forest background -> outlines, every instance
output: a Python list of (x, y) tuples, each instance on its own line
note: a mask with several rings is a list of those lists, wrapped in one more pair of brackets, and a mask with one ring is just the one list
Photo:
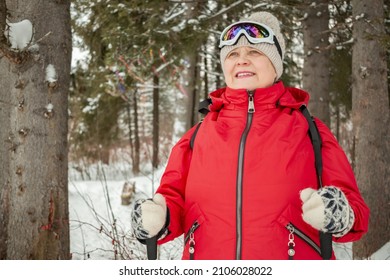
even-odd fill
[[(38, 0), (30, 1), (22, 0), (12, 1), (0, 0), (0, 25), (4, 31), (0, 46), (0, 68), (2, 91), (0, 107), (2, 129), (0, 134), (2, 143), (7, 143), (1, 149), (1, 172), (0, 259), (33, 259), (70, 258), (68, 198), (69, 184), (75, 181), (130, 181), (140, 176), (151, 178), (148, 192), (153, 192), (172, 147), (185, 131), (197, 123), (202, 117), (197, 111), (199, 101), (205, 99), (212, 90), (225, 86), (219, 60), (218, 38), (222, 29), (232, 22), (257, 11), (270, 11), (279, 19), (287, 43), (282, 81), (288, 85), (304, 89), (311, 94), (310, 112), (329, 125), (345, 151), (354, 169), (360, 189), (371, 210), (370, 231), (363, 239), (353, 245), (353, 257), (357, 259), (368, 258), (390, 240), (390, 134), (389, 121), (390, 115), (389, 84), (390, 8), (387, 0), (316, 1), (300, 0), (260, 1), (228, 0), (215, 1), (137, 0), (126, 1), (112, 0), (91, 0), (59, 1), (48, 4)], [(33, 35), (22, 48), (13, 44), (10, 34), (12, 24), (27, 18), (31, 19), (34, 30)], [(113, 217), (110, 228), (101, 228), (111, 239), (117, 258), (131, 258), (131, 254), (120, 254), (124, 238), (133, 238), (128, 236), (119, 237)], [(45, 98), (36, 98), (31, 92), (39, 92)], [(14, 92), (10, 97), (5, 92)]]

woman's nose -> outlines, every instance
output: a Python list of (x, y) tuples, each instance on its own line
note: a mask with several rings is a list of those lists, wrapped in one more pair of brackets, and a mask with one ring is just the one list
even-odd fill
[(246, 55), (244, 54), (243, 54), (239, 56), (237, 62), (237, 64), (241, 65), (245, 64), (244, 65), (249, 63), (249, 61)]

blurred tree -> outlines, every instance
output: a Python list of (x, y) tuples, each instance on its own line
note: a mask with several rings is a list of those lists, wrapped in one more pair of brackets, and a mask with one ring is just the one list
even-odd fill
[(359, 241), (354, 244), (354, 258), (365, 259), (369, 257), (390, 240), (390, 125), (390, 112), (388, 86), (386, 50), (389, 46), (384, 29), (384, 0), (352, 0), (354, 25), (353, 30), (354, 45), (353, 45), (352, 68), (353, 81), (352, 88), (352, 118), (354, 130), (355, 152), (353, 161), (358, 185), (371, 211), (368, 233)]
[(345, 1), (333, 0), (330, 6), (330, 39), (331, 43), (330, 48), (330, 88), (331, 106), (332, 110), (331, 115), (331, 127), (338, 140), (343, 147), (347, 154), (351, 157), (353, 149), (352, 140), (352, 135), (350, 129), (350, 112), (352, 108), (352, 85), (351, 72), (352, 68), (351, 64), (352, 56), (352, 7), (349, 1)]
[(310, 94), (310, 101), (309, 105), (310, 111), (329, 126), (330, 124), (330, 116), (329, 71), (329, 60), (330, 56), (329, 45), (329, 15), (328, 0), (315, 1), (309, 0), (305, 0), (304, 3), (305, 8), (304, 10), (305, 14), (303, 22), (304, 53), (303, 80), (303, 86)]

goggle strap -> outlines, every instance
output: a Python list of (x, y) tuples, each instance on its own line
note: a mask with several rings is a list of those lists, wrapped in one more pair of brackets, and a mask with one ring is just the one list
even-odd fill
[(275, 45), (279, 54), (281, 58), (282, 59), (283, 59), (282, 52), (280, 45), (276, 37), (277, 36), (273, 36), (273, 39), (275, 43)]
[[(276, 47), (281, 59), (283, 60), (282, 50), (278, 41), (276, 37), (276, 36), (273, 35), (273, 40), (275, 44)], [(249, 40), (246, 34), (245, 36), (245, 33), (244, 33), (240, 35), (238, 39), (237, 37), (235, 44), (238, 41), (241, 36), (242, 36), (246, 37), (248, 41), (252, 44), (254, 44), (250, 42), (250, 38)]]

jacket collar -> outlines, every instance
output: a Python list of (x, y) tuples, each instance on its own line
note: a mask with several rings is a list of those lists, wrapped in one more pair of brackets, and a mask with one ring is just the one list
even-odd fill
[[(304, 104), (307, 105), (309, 98), (309, 94), (301, 89), (285, 87), (282, 81), (280, 81), (267, 88), (258, 88), (254, 90), (254, 95), (255, 108), (266, 108), (279, 106), (297, 109)], [(209, 95), (211, 99), (210, 111), (219, 111), (224, 106), (234, 107), (238, 109), (243, 108), (247, 108), (248, 104), (248, 91), (245, 89), (232, 89), (228, 87), (216, 90)]]

